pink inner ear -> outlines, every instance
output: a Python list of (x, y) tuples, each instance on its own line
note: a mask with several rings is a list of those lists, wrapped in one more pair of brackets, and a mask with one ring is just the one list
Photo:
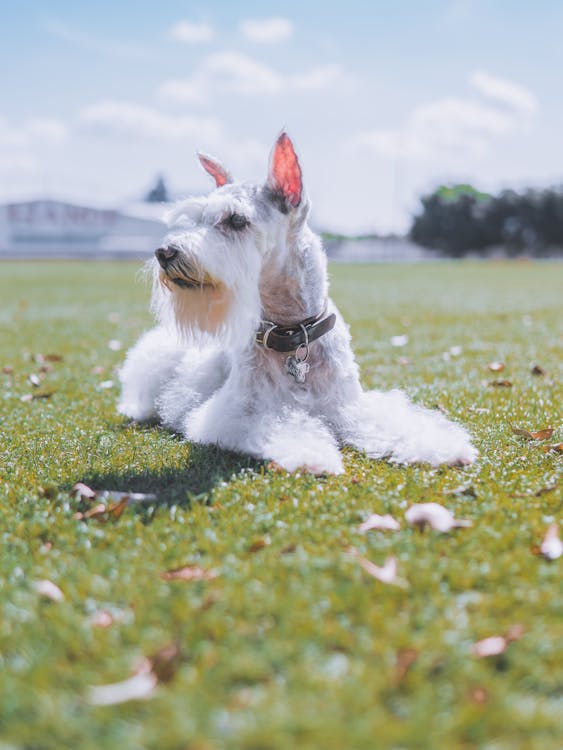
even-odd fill
[(271, 171), (271, 178), (272, 186), (282, 192), (288, 203), (291, 207), (296, 207), (300, 204), (302, 195), (302, 177), (300, 165), (292, 143), (286, 133), (282, 133), (278, 139), (273, 153)]
[(202, 153), (198, 154), (201, 164), (207, 173), (215, 180), (217, 187), (220, 187), (228, 183), (232, 182), (231, 174), (219, 163)]

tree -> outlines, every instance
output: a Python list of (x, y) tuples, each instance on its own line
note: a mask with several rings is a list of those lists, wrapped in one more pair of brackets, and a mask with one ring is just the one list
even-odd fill
[(146, 195), (145, 201), (150, 203), (165, 202), (170, 201), (167, 187), (163, 175), (158, 175), (155, 184)]

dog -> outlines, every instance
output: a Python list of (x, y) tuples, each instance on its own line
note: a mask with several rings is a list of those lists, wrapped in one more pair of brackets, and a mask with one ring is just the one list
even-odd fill
[(299, 159), (287, 133), (282, 131), (272, 151), (267, 179), (260, 185), (235, 182), (223, 165), (212, 157), (199, 153), (200, 163), (215, 182), (215, 189), (206, 197), (191, 198), (179, 203), (167, 216), (169, 231), (150, 264), (153, 281), (152, 307), (159, 325), (144, 335), (129, 352), (120, 373), (122, 388), (118, 412), (136, 421), (157, 421), (193, 442), (210, 444), (272, 462), (289, 472), (301, 470), (317, 474), (341, 474), (344, 470), (340, 446), (351, 446), (373, 458), (399, 463), (471, 464), (478, 455), (465, 429), (442, 415), (414, 404), (398, 389), (386, 393), (362, 390), (348, 328), (328, 293), (327, 262), (320, 238), (307, 226), (310, 204), (304, 190)]

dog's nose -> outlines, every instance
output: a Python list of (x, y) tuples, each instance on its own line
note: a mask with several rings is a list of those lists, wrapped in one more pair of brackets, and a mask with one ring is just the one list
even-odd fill
[(155, 255), (158, 261), (162, 266), (174, 258), (178, 253), (178, 249), (172, 246), (164, 246), (159, 248), (155, 251)]

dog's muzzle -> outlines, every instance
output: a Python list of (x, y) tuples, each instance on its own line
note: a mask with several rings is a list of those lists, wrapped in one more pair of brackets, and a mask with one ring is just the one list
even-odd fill
[(172, 245), (168, 245), (156, 249), (155, 254), (157, 260), (161, 267), (164, 268), (173, 260), (177, 257), (179, 251), (176, 247)]

